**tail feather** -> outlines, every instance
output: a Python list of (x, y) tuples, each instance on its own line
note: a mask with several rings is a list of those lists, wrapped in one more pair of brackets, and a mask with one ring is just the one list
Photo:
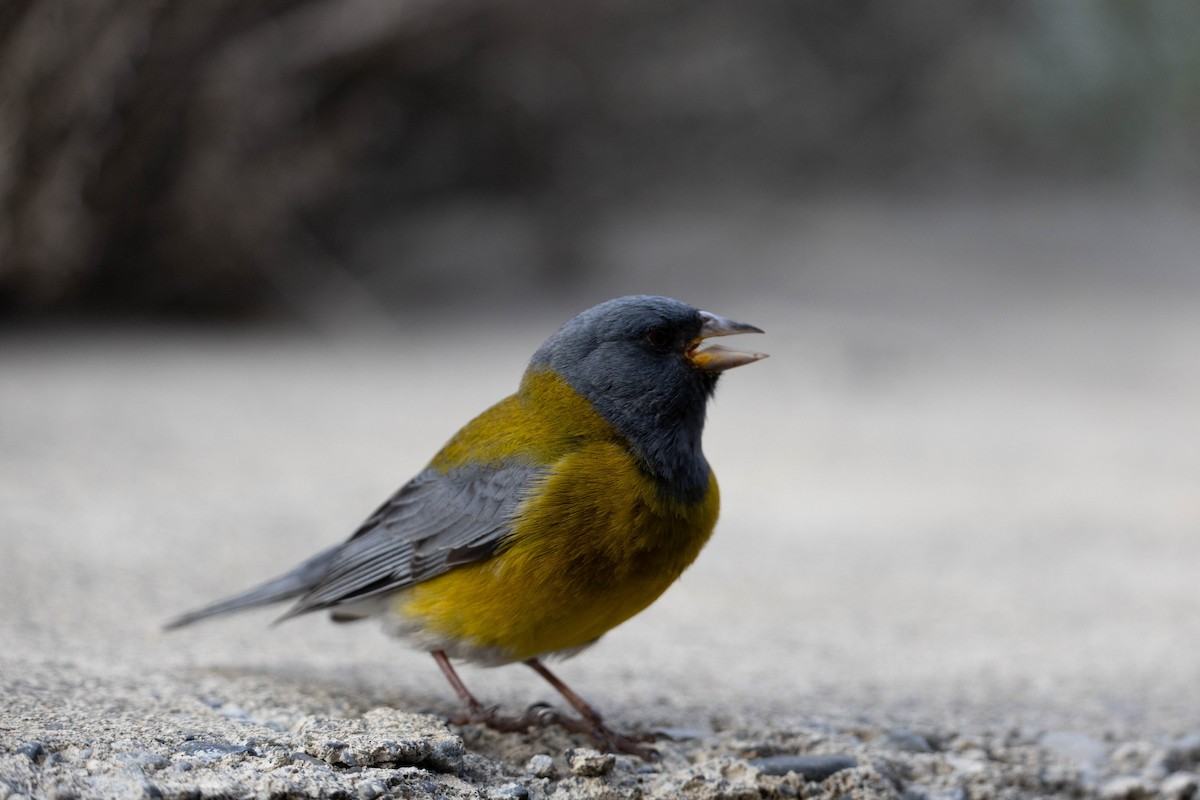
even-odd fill
[(184, 614), (166, 624), (163, 629), (170, 630), (185, 626), (206, 618), (268, 605), (299, 597), (309, 591), (320, 579), (325, 572), (331, 557), (338, 548), (334, 547), (320, 553), (301, 564), (286, 574), (263, 584), (213, 604)]

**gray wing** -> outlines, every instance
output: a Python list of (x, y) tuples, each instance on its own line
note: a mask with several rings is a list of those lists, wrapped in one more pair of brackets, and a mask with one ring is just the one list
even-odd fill
[(253, 589), (181, 617), (167, 626), (176, 628), (203, 618), (296, 598), (296, 603), (281, 619), (312, 611), (347, 604), (400, 590), (466, 563), (479, 560), (495, 552), (510, 529), (513, 513), (543, 470), (527, 465), (515, 463), (498, 467), (480, 468), (441, 473), (428, 468), (414, 478), (378, 509), (346, 542), (315, 555), (288, 573)]
[(510, 519), (532, 480), (541, 472), (530, 467), (516, 464), (500, 468), (458, 471), (446, 474), (428, 470), (418, 475), (372, 515), (351, 538), (332, 553), (320, 578), (284, 617), (391, 593), (492, 554), (511, 527)]

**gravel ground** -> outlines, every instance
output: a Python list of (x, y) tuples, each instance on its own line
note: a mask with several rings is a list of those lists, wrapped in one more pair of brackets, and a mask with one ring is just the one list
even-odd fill
[[(665, 291), (768, 329), (756, 343), (773, 358), (726, 376), (710, 414), (707, 452), (722, 481), (723, 519), (702, 558), (658, 604), (558, 671), (621, 728), (659, 734), (657, 763), (603, 755), (555, 728), (508, 736), (443, 723), (455, 702), (431, 659), (386, 638), (372, 625), (335, 626), (315, 617), (271, 628), (269, 611), (164, 634), (159, 626), (174, 614), (256, 582), (346, 535), (473, 413), (512, 390), (528, 354), (573, 308), (403, 319), (392, 329), (321, 334), (274, 331), (68, 329), (6, 332), (0, 348), (0, 797), (807, 797), (811, 798), (1196, 797), (1200, 758), (1200, 426), (1200, 278), (1193, 266), (1200, 238), (1183, 216), (1130, 220), (1121, 207), (1092, 209), (1068, 236), (1035, 207), (1023, 203), (1000, 210), (796, 210), (805, 227), (779, 210), (744, 261), (763, 264), (761, 274), (711, 280), (689, 293), (669, 270), (646, 278), (630, 254), (648, 249), (630, 220), (609, 246), (615, 267), (588, 301), (624, 291)], [(482, 699), (515, 710), (557, 698), (530, 671), (517, 667), (462, 672)], [(679, 256), (731, 260), (739, 229), (706, 245), (699, 221), (647, 220), (646, 230), (678, 227)], [(1042, 276), (1037, 264), (1074, 267)]]

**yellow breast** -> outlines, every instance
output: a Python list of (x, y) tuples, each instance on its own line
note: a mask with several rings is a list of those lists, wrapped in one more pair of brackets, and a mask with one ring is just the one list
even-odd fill
[(513, 529), (501, 550), (485, 561), (460, 567), (410, 588), (397, 597), (395, 608), (405, 625), (427, 641), (458, 656), (496, 662), (519, 660), (584, 646), (651, 604), (694, 560), (712, 532), (720, 506), (715, 478), (710, 477), (709, 490), (700, 502), (687, 504), (664, 497), (613, 429), (558, 377), (542, 372), (525, 381), (521, 392), (478, 418), (435, 459), (434, 466), (442, 469), (518, 456), (549, 467), (546, 474), (521, 504)]

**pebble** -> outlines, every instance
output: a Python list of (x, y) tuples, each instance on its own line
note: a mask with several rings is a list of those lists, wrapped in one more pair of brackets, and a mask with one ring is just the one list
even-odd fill
[(25, 756), (35, 763), (42, 761), (47, 756), (47, 751), (42, 743), (35, 741), (30, 741), (22, 744), (13, 751), (15, 754)]
[(151, 751), (138, 751), (134, 752), (113, 754), (117, 761), (134, 765), (143, 769), (158, 770), (165, 769), (170, 765), (170, 761), (165, 757)]
[(387, 785), (383, 780), (365, 780), (358, 784), (356, 791), (359, 800), (375, 800), (389, 794), (389, 790)]
[(598, 777), (608, 774), (614, 767), (617, 758), (612, 754), (605, 753), (589, 748), (575, 748), (567, 751), (567, 761), (573, 775), (584, 777)]
[(1169, 772), (1192, 770), (1200, 766), (1200, 733), (1194, 733), (1179, 738), (1172, 742), (1163, 755), (1162, 762)]
[(181, 753), (192, 756), (205, 761), (215, 760), (228, 755), (241, 754), (254, 756), (258, 755), (253, 748), (244, 744), (236, 744), (228, 742), (193, 740), (182, 743), (178, 748)]
[(529, 792), (527, 788), (517, 783), (509, 783), (504, 785), (490, 789), (486, 796), (491, 800), (528, 800), (529, 796)]
[(1039, 745), (1079, 765), (1094, 766), (1100, 764), (1105, 760), (1108, 748), (1103, 742), (1090, 735), (1074, 731), (1048, 731), (1039, 738)]
[(917, 733), (905, 730), (894, 730), (886, 733), (882, 739), (882, 745), (893, 751), (915, 753), (932, 753), (934, 749), (925, 737)]
[(1155, 796), (1154, 790), (1142, 778), (1131, 776), (1123, 776), (1109, 780), (1101, 786), (1099, 794), (1101, 800), (1149, 800)]
[(1187, 751), (1192, 759), (1200, 762), (1200, 730), (1180, 737), (1173, 745), (1175, 748)]
[(241, 707), (232, 703), (225, 703), (216, 709), (217, 713), (226, 718), (239, 721), (248, 721), (250, 717), (249, 713)]
[(302, 762), (322, 766), (328, 766), (327, 762), (301, 751), (293, 751), (288, 754), (288, 758), (294, 762)]
[(960, 786), (951, 788), (936, 788), (916, 784), (906, 787), (903, 796), (904, 800), (969, 800), (965, 787)]
[(1110, 759), (1114, 767), (1118, 770), (1126, 772), (1139, 772), (1147, 766), (1154, 757), (1155, 749), (1149, 742), (1139, 741), (1131, 741), (1119, 745), (1113, 750)]
[(538, 754), (531, 757), (527, 763), (525, 769), (527, 773), (539, 778), (548, 778), (553, 779), (557, 774), (557, 769), (551, 756), (544, 754)]
[(1166, 777), (1162, 782), (1159, 789), (1160, 796), (1166, 800), (1191, 800), (1200, 794), (1200, 775), (1193, 772), (1176, 772)]
[(749, 763), (767, 775), (781, 776), (791, 773), (801, 774), (807, 782), (820, 782), (840, 771), (857, 767), (858, 763), (854, 757), (837, 755), (779, 755), (753, 759)]

